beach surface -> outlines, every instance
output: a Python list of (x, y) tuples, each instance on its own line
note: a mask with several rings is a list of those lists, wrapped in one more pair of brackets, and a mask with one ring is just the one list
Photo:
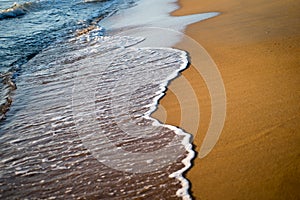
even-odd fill
[[(197, 199), (299, 199), (300, 155), (299, 117), (300, 109), (299, 28), (299, 4), (295, 1), (271, 1), (191, 0), (90, 1), (19, 1), (17, 5), (8, 0), (0, 8), (1, 43), (0, 82), (0, 110), (3, 114), (0, 118), (0, 199), (190, 199), (190, 194)], [(158, 106), (152, 116), (160, 120), (161, 124), (149, 117)], [(192, 142), (197, 153), (193, 159)], [(190, 169), (191, 158), (194, 164)], [(183, 176), (190, 180), (190, 185)]]
[[(248, 1), (244, 0), (238, 1), (213, 0), (209, 1), (197, 0), (180, 0), (179, 4), (181, 8), (171, 14), (175, 16), (208, 12), (221, 12), (219, 16), (188, 26), (185, 33), (204, 47), (217, 65), (223, 80), (226, 92), (226, 117), (224, 127), (218, 142), (210, 153), (204, 158), (195, 157), (193, 166), (185, 176), (191, 181), (191, 191), (195, 199), (207, 199), (211, 200), (228, 199), (300, 199), (300, 194), (298, 190), (300, 186), (300, 98), (300, 47), (300, 24), (299, 1), (291, 0), (284, 1), (280, 0), (271, 1), (261, 0)], [(206, 84), (194, 67), (190, 67), (181, 73), (189, 82), (197, 96), (198, 105), (192, 103), (188, 106), (194, 108), (200, 108), (200, 121), (197, 132), (193, 133), (195, 149), (198, 153), (208, 128), (211, 116), (211, 98)], [(166, 113), (164, 116), (167, 124), (180, 126), (181, 116), (180, 105), (171, 89), (166, 94), (160, 102)], [(181, 77), (173, 81), (169, 87), (180, 87)], [(187, 121), (182, 128), (188, 130), (190, 125)], [(194, 119), (189, 119), (191, 125)], [(162, 113), (159, 106), (158, 113)], [(157, 113), (156, 117), (161, 117)]]

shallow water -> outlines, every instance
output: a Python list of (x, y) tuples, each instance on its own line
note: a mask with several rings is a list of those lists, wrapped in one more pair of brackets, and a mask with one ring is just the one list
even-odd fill
[(138, 49), (130, 46), (140, 42), (143, 38), (117, 37), (101, 37), (96, 40), (88, 41), (79, 38), (65, 43), (50, 46), (25, 64), (26, 69), (24, 74), (20, 76), (18, 81), (19, 85), (14, 97), (15, 101), (5, 120), (1, 122), (0, 143), (2, 153), (1, 160), (1, 181), (0, 189), (2, 198), (82, 198), (110, 198), (114, 199), (157, 198), (177, 199), (179, 194), (188, 197), (186, 191), (189, 184), (182, 178), (179, 170), (189, 166), (189, 160), (182, 164), (184, 158), (193, 156), (189, 142), (189, 135), (174, 127), (163, 125), (149, 116), (162, 93), (168, 81), (175, 77), (178, 72), (187, 66), (187, 62), (185, 52), (172, 49), (152, 49), (146, 48)]
[[(53, 6), (53, 1), (37, 1), (27, 6), (25, 15), (2, 19), (0, 23), (6, 30), (1, 29), (1, 65), (2, 75), (1, 90), (2, 99), (5, 103), (11, 98), (12, 104), (4, 119), (0, 120), (0, 144), (1, 150), (0, 173), (0, 199), (49, 199), (53, 198), (68, 199), (84, 198), (91, 199), (167, 199), (190, 198), (187, 192), (188, 183), (182, 176), (182, 172), (188, 168), (193, 154), (189, 140), (190, 135), (175, 127), (164, 125), (149, 117), (156, 107), (158, 99), (162, 97), (168, 82), (187, 66), (187, 58), (185, 52), (169, 48), (139, 48), (133, 47), (145, 39), (140, 37), (102, 37), (104, 30), (95, 23), (103, 16), (110, 15), (122, 7), (130, 6), (133, 2), (122, 4), (118, 1), (86, 3), (82, 1), (61, 1)], [(78, 30), (91, 26), (89, 30), (78, 35)], [(17, 90), (10, 84), (13, 80), (17, 84)], [(18, 23), (20, 29), (15, 29)]]

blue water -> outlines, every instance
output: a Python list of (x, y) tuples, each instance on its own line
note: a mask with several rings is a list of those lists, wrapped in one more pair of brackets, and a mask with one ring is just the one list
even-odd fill
[[(69, 37), (73, 37), (77, 30), (89, 26), (96, 19), (102, 16), (106, 16), (115, 12), (120, 8), (124, 1), (113, 0), (103, 1), (84, 2), (83, 0), (51, 0), (29, 1), (12, 1), (9, 0), (0, 2), (0, 9), (2, 12), (0, 19), (0, 72), (4, 73), (15, 68), (19, 69), (21, 64), (23, 64), (43, 49), (59, 39), (64, 39)], [(4, 16), (5, 9), (13, 7), (14, 3), (17, 3), (17, 8), (10, 12), (10, 16)], [(126, 1), (125, 6), (130, 6), (130, 2)], [(21, 8), (22, 13), (19, 12)]]
[(98, 1), (76, 0), (34, 0), (28, 1), (20, 0), (18, 1), (6, 0), (0, 2), (0, 119), (3, 118), (3, 113), (6, 113), (11, 104), (12, 92), (18, 84), (17, 78), (24, 72), (24, 65), (31, 59), (38, 54), (44, 49), (56, 43), (62, 42), (78, 36), (82, 31), (89, 27), (89, 31), (96, 30), (97, 35), (104, 35), (104, 28), (99, 26), (99, 22), (103, 18), (111, 15), (121, 9), (125, 9), (134, 5), (133, 1), (116, 0)]

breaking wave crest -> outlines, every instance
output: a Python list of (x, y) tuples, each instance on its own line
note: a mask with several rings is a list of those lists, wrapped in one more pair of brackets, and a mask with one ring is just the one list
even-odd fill
[(0, 20), (6, 19), (9, 18), (13, 18), (24, 15), (28, 12), (29, 12), (30, 7), (35, 3), (32, 2), (26, 2), (22, 4), (14, 3), (11, 7), (0, 11)]

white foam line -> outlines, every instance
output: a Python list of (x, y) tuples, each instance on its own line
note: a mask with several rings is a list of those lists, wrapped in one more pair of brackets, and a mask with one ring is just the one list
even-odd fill
[[(221, 13), (215, 12), (204, 13), (182, 16), (171, 16), (170, 13), (178, 8), (177, 0), (150, 0), (152, 1), (141, 0), (137, 5), (137, 6), (124, 10), (113, 16), (103, 20), (100, 24), (109, 30), (125, 30), (125, 35), (130, 34), (135, 36), (139, 36), (147, 38), (148, 37), (147, 33), (135, 33), (138, 29), (144, 27), (169, 28), (175, 31), (184, 31), (187, 25), (219, 15)], [(183, 177), (183, 173), (191, 167), (191, 161), (194, 157), (195, 153), (192, 149), (191, 138), (191, 134), (185, 132), (181, 129), (171, 125), (162, 124), (157, 120), (149, 116), (157, 109), (159, 100), (164, 96), (170, 81), (177, 77), (180, 71), (186, 69), (188, 64), (186, 52), (181, 51), (181, 58), (183, 62), (180, 68), (168, 76), (160, 86), (160, 90), (158, 92), (158, 96), (153, 99), (153, 102), (150, 106), (150, 110), (145, 114), (145, 118), (153, 120), (153, 126), (163, 126), (171, 129), (178, 135), (184, 135), (182, 142), (188, 154), (182, 162), (185, 166), (181, 169), (175, 172), (170, 175), (171, 178), (176, 178), (181, 182), (182, 188), (178, 190), (176, 194), (183, 199), (192, 199), (188, 192), (189, 186), (188, 180)], [(167, 37), (164, 41), (165, 47), (170, 47), (179, 42), (183, 38), (175, 36), (171, 37)], [(133, 27), (137, 27), (133, 29), (133, 33), (128, 30)], [(154, 49), (159, 49), (155, 45)]]
[[(159, 100), (164, 96), (167, 89), (167, 87), (172, 80), (179, 76), (180, 71), (185, 70), (188, 66), (188, 64), (187, 53), (184, 51), (171, 48), (175, 51), (180, 52), (181, 56), (180, 57), (183, 62), (178, 70), (168, 76), (160, 85), (160, 90), (156, 93), (160, 94), (154, 98), (152, 104), (150, 104), (150, 111), (146, 112), (144, 117), (153, 121), (153, 126), (163, 126), (168, 128), (172, 130), (178, 135), (183, 135), (184, 137), (182, 141), (182, 143), (188, 153), (186, 157), (182, 161), (182, 162), (185, 166), (181, 169), (169, 175), (170, 178), (175, 178), (179, 180), (181, 182), (182, 188), (177, 191), (176, 195), (180, 197), (182, 197), (182, 199), (187, 200), (192, 199), (189, 193), (188, 194), (189, 186), (189, 181), (185, 178), (183, 177), (183, 173), (191, 167), (191, 160), (194, 158), (195, 154), (192, 144), (190, 143), (192, 135), (183, 131), (183, 130), (177, 127), (171, 125), (165, 124), (160, 123), (157, 119), (151, 117), (151, 115), (157, 108)], [(168, 48), (148, 48), (151, 49), (170, 49)], [(147, 48), (142, 48), (145, 49), (149, 49)]]

